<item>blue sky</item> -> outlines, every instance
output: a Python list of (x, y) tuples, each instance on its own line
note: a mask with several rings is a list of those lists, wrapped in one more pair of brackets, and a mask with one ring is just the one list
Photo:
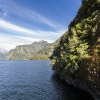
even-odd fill
[(79, 7), (80, 7), (81, 3), (81, 0), (0, 0), (0, 48), (4, 48), (8, 50), (15, 48), (16, 45), (20, 45), (33, 43), (35, 41), (45, 40), (49, 42), (52, 42), (56, 40), (63, 34), (67, 31), (70, 20), (71, 20), (75, 17)]

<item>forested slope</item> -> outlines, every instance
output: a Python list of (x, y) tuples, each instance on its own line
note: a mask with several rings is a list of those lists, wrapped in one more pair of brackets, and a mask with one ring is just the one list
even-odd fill
[(54, 51), (52, 57), (51, 55), (52, 63), (52, 67), (59, 76), (67, 82), (67, 83), (72, 84), (77, 87), (81, 88), (87, 91), (96, 98), (100, 99), (100, 0), (82, 0), (82, 4), (78, 11), (76, 16), (69, 26), (68, 32), (62, 36), (60, 41), (58, 45)]

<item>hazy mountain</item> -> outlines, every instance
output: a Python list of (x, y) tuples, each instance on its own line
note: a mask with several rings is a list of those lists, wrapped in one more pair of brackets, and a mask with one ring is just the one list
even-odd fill
[(2, 48), (0, 48), (0, 60), (5, 60), (6, 56), (8, 52), (8, 51)]
[(7, 54), (8, 52), (8, 50), (1, 48), (0, 47), (0, 52), (4, 54)]
[(31, 43), (33, 44), (27, 45), (22, 45), (16, 46), (16, 48), (10, 51), (7, 56), (6, 59), (9, 60), (26, 60), (33, 56), (34, 55), (41, 49), (46, 45), (48, 44), (48, 42), (43, 40), (40, 40), (42, 41)]
[(0, 60), (5, 60), (6, 58), (6, 54), (4, 54), (0, 52)]

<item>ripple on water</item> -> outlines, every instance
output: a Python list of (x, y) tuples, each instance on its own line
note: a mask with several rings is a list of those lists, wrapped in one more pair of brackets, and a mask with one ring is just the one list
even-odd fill
[(88, 100), (93, 100), (87, 94), (70, 86), (63, 82), (58, 78), (57, 77), (53, 77), (53, 72), (50, 67), (50, 61), (46, 60), (48, 61), (0, 61), (0, 100), (84, 100), (88, 98)]

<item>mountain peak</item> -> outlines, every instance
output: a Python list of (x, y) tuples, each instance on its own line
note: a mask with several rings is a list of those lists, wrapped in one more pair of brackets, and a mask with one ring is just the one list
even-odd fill
[(48, 42), (43, 40), (42, 40), (38, 42), (37, 41), (32, 43), (33, 44), (26, 45), (22, 45), (16, 46), (16, 48), (10, 51), (7, 56), (7, 60), (8, 59), (12, 60), (10, 59), (15, 60), (25, 60), (36, 54), (36, 53), (46, 45), (48, 44)]
[(36, 41), (31, 44), (40, 44), (40, 43), (44, 44), (48, 44), (48, 42), (44, 40), (39, 40), (41, 41)]
[(48, 41), (42, 40), (38, 41), (41, 42), (46, 42)]

